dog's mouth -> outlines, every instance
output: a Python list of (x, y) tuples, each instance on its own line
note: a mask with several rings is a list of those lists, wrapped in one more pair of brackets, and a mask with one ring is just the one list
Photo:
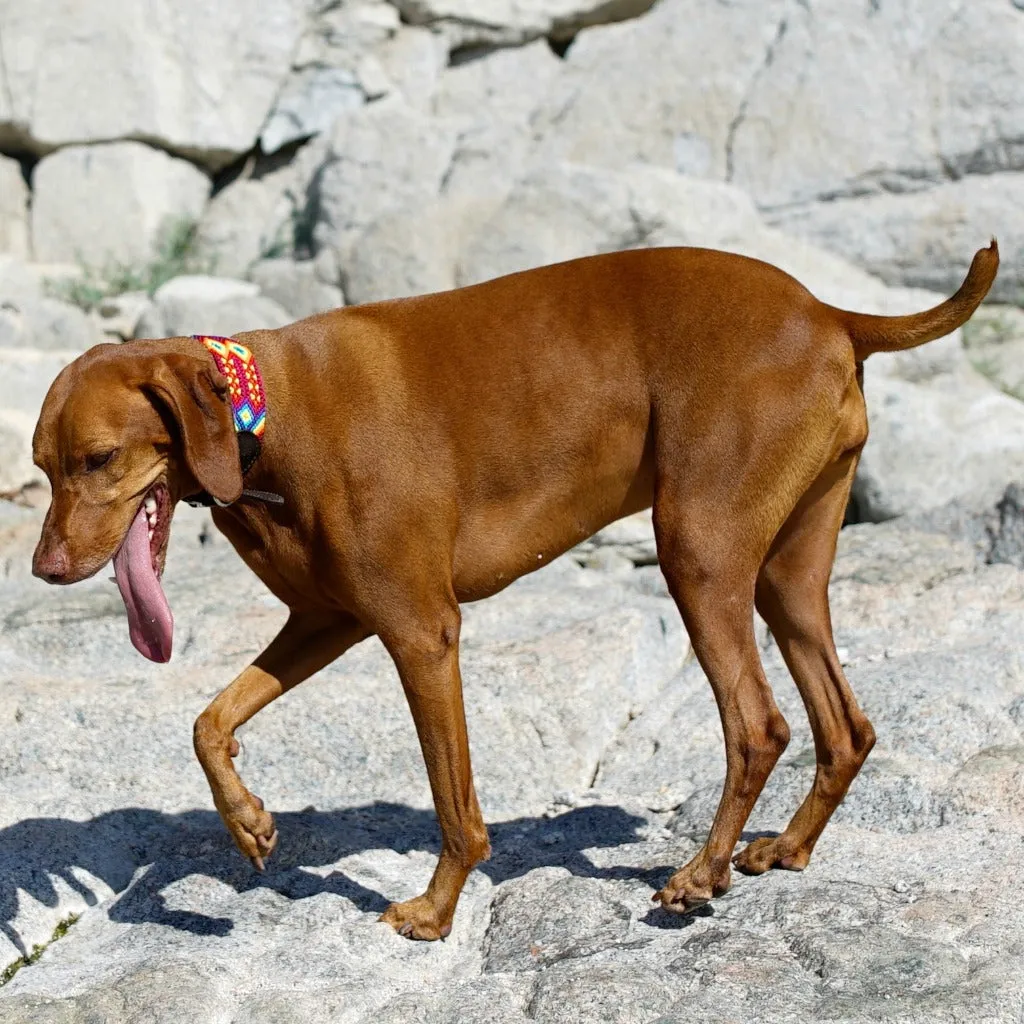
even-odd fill
[(170, 659), (173, 633), (173, 617), (161, 584), (170, 530), (171, 510), (170, 496), (166, 485), (157, 482), (146, 494), (120, 547), (114, 557), (115, 579), (126, 608), (131, 642), (142, 655), (155, 662), (166, 662)]

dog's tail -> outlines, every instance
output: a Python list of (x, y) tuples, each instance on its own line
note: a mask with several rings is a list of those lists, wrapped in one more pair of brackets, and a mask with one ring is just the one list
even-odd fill
[(880, 316), (837, 310), (842, 323), (851, 338), (856, 360), (861, 361), (873, 353), (905, 350), (921, 345), (947, 335), (967, 321), (987, 294), (996, 276), (999, 264), (998, 244), (994, 238), (989, 247), (979, 250), (975, 255), (965, 280), (954, 296), (928, 311), (906, 316)]

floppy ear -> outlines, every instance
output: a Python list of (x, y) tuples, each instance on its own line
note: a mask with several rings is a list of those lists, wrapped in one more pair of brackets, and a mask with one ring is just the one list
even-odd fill
[(214, 498), (225, 504), (237, 500), (243, 488), (237, 436), (234, 428), (226, 381), (203, 358), (171, 353), (155, 359), (153, 371), (142, 386), (157, 397), (176, 422), (182, 441), (186, 463), (201, 487)]

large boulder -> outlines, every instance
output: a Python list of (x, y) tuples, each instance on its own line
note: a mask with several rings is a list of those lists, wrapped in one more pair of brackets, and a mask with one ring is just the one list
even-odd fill
[(428, 25), (448, 38), (454, 49), (498, 45), (518, 45), (539, 37), (568, 40), (584, 27), (630, 19), (641, 15), (653, 6), (653, 0), (507, 0), (393, 0), (404, 19), (413, 25)]
[[(835, 0), (812, 4), (752, 0), (710, 5), (694, 0), (666, 0), (638, 20), (583, 31), (566, 54), (563, 71), (533, 111), (531, 122), (541, 156), (614, 168), (640, 161), (739, 184), (777, 221), (898, 282), (945, 289), (954, 286), (972, 245), (959, 246), (969, 229), (1005, 236), (1008, 256), (1020, 251), (1024, 230), (1014, 209), (1020, 205), (1017, 178), (1024, 100), (1024, 78), (1016, 70), (1024, 43), (1024, 17), (1009, 2), (990, 0), (969, 4), (907, 0), (881, 5)], [(1022, 284), (1019, 260), (1008, 260), (998, 286), (1005, 298)], [(951, 248), (968, 250), (948, 260)]]
[(854, 490), (857, 518), (874, 522), (909, 513), (925, 512), (956, 498), (980, 505), (994, 504), (1009, 480), (1024, 479), (1024, 403), (1001, 393), (964, 361), (953, 370), (919, 380), (890, 375), (873, 363), (880, 358), (876, 356), (866, 364), (865, 387), (871, 436), (863, 454)]
[(28, 203), (29, 192), (19, 161), (0, 155), (0, 253), (7, 253), (26, 259), (29, 255), (30, 245)]
[(566, 54), (563, 73), (544, 97), (532, 120), (544, 157), (618, 168), (640, 160), (699, 176), (728, 178), (732, 126), (773, 45), (780, 23), (792, 5), (788, 0), (741, 0), (728, 4), (709, 4), (694, 0), (663, 0), (644, 18), (583, 31)]
[(78, 262), (99, 269), (115, 264), (136, 268), (154, 263), (163, 234), (176, 223), (198, 220), (210, 191), (210, 178), (192, 164), (138, 142), (118, 142), (91, 146), (69, 146), (41, 160), (33, 171), (32, 239), (34, 255), (38, 260)]
[(157, 338), (203, 334), (218, 336), (231, 336), (242, 331), (277, 328), (285, 325), (293, 319), (279, 304), (260, 294), (259, 287), (253, 283), (203, 275), (183, 275), (167, 282), (154, 293), (152, 306), (143, 313), (135, 329), (136, 338)]
[(216, 273), (227, 276), (244, 277), (252, 265), (261, 259), (294, 256), (300, 251), (308, 256), (312, 242), (314, 197), (310, 194), (326, 157), (327, 147), (325, 140), (316, 139), (299, 148), (287, 162), (276, 158), (260, 160), (219, 189), (208, 204), (198, 225), (196, 239), (197, 253), (209, 262)]
[(27, 6), (19, 0), (1, 0), (0, 15), (4, 40), (4, 89), (0, 91), (0, 144), (42, 153), (67, 144), (131, 138), (151, 140), (168, 149), (193, 157), (214, 170), (252, 148), (285, 75), (302, 27), (302, 5), (295, 0), (248, 0), (213, 6), (203, 0), (157, 0), (143, 6), (131, 0), (38, 0)]
[(360, 234), (379, 217), (401, 207), (412, 211), (438, 197), (457, 144), (458, 123), (455, 119), (427, 116), (398, 100), (389, 98), (349, 113), (338, 120), (330, 135), (328, 157), (317, 177), (317, 221), (313, 237), (318, 247), (329, 248), (337, 254), (342, 271)]
[(250, 269), (249, 278), (257, 284), (262, 294), (280, 305), (294, 320), (342, 307), (346, 303), (341, 289), (329, 279), (332, 261), (297, 261), (282, 258), (260, 261)]
[(780, 20), (777, 38), (733, 128), (732, 178), (765, 206), (884, 193), (910, 193), (960, 177), (1015, 169), (1019, 166), (1018, 143), (1024, 131), (1024, 80), (1019, 72), (1019, 56), (1024, 48), (1024, 18), (1012, 3), (994, 0), (963, 4), (955, 0), (907, 0), (867, 5), (851, 0), (821, 0), (813, 4), (792, 3)]
[(766, 213), (767, 218), (788, 234), (804, 237), (833, 252), (841, 253), (886, 281), (943, 291), (954, 291), (966, 273), (976, 248), (988, 236), (997, 236), (1003, 261), (991, 295), (1009, 302), (1018, 300), (1024, 292), (1024, 178), (1024, 173), (996, 173), (968, 177), (910, 193), (885, 193), (799, 204)]
[(977, 371), (986, 377), (1007, 394), (1024, 402), (1024, 309), (1013, 305), (984, 304), (964, 328), (964, 342), (968, 358)]
[[(198, 512), (179, 511), (165, 579), (184, 642), (169, 666), (144, 665), (129, 646), (117, 591), (103, 579), (54, 591), (27, 577), (39, 515), (0, 507), (0, 597), (6, 610), (0, 652), (5, 681), (0, 766), (0, 963), (23, 964), (0, 993), (4, 1024), (65, 1024), (108, 1019), (175, 1021), (199, 1007), (222, 1019), (495, 1024), (605, 1020), (628, 1024), (752, 1020), (1001, 1021), (1024, 997), (1020, 959), (1021, 729), (1024, 692), (1014, 640), (1024, 628), (1023, 573), (1013, 567), (979, 565), (970, 547), (898, 522), (844, 531), (831, 590), (841, 659), (879, 734), (878, 744), (802, 874), (775, 871), (755, 880), (734, 874), (732, 890), (708, 911), (681, 920), (651, 907), (650, 894), (700, 846), (725, 774), (721, 729), (709, 687), (692, 658), (683, 666), (677, 614), (667, 597), (643, 597), (628, 574), (583, 570), (559, 561), (491, 600), (465, 608), (464, 677), (478, 788), (490, 825), (494, 855), (471, 874), (448, 941), (431, 946), (408, 942), (375, 920), (388, 902), (423, 890), (435, 861), (437, 833), (415, 735), (394, 671), (380, 645), (371, 640), (241, 729), (240, 771), (276, 814), (282, 841), (260, 876), (237, 856), (218, 819), (191, 749), (191, 719), (273, 633), (285, 616)], [(750, 829), (781, 829), (812, 782), (814, 751), (805, 713), (775, 646), (762, 641), (761, 655), (794, 735), (751, 819)]]
[(329, 130), (340, 114), (391, 93), (400, 95), (408, 102), (427, 103), (448, 55), (441, 41), (424, 29), (401, 27), (398, 10), (384, 0), (359, 0), (342, 4), (321, 5), (312, 16), (292, 60), (292, 68), (279, 93), (260, 137), (262, 152), (270, 154), (288, 144)]
[(31, 441), (39, 411), (50, 384), (64, 366), (86, 349), (104, 340), (103, 334), (93, 319), (76, 307), (54, 299), (45, 292), (45, 269), (28, 266), (9, 256), (0, 256), (0, 497), (20, 497), (29, 489), (43, 485), (46, 477), (33, 465)]

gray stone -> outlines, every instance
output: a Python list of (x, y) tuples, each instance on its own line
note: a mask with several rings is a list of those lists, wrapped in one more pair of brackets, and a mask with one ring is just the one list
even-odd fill
[[(120, 1019), (173, 1020), (201, 1005), (216, 1019), (382, 1022), (664, 1021), (802, 1020), (1003, 1021), (1024, 1006), (1018, 865), (1022, 829), (1020, 749), (1024, 680), (1015, 643), (1024, 626), (1024, 573), (1010, 566), (980, 564), (971, 546), (897, 522), (845, 529), (832, 584), (834, 619), (852, 684), (879, 731), (879, 744), (804, 873), (738, 878), (711, 912), (678, 919), (651, 909), (650, 893), (696, 850), (716, 802), (724, 766), (717, 710), (695, 662), (678, 671), (683, 648), (670, 601), (643, 597), (623, 581), (561, 560), (464, 612), (464, 677), (478, 788), (491, 828), (494, 856), (472, 875), (446, 943), (411, 944), (374, 920), (389, 900), (410, 897), (428, 881), (436, 848), (436, 828), (414, 734), (392, 666), (378, 643), (370, 641), (241, 729), (240, 771), (277, 816), (283, 839), (264, 876), (254, 876), (229, 845), (191, 752), (190, 723), (212, 694), (257, 652), (283, 620), (283, 610), (244, 568), (201, 510), (178, 511), (166, 579), (177, 622), (178, 651), (168, 667), (144, 664), (127, 644), (122, 604), (104, 576), (72, 588), (49, 589), (28, 576), (39, 513), (0, 505), (0, 664), (5, 680), (0, 761), (0, 942), (5, 963), (49, 940), (57, 922), (76, 912), (81, 919), (0, 991), (0, 1015), (12, 1024)], [(813, 755), (806, 718), (775, 648), (762, 638), (765, 663), (795, 736), (749, 827), (780, 828), (810, 783)], [(640, 518), (609, 529), (627, 546), (647, 542)]]
[[(42, 472), (32, 464), (31, 440), (40, 407), (51, 382), (64, 366), (80, 354), (80, 350), (39, 349), (20, 345), (0, 345), (0, 497), (19, 497), (23, 489), (42, 485), (45, 479)], [(5, 314), (0, 314), (0, 334), (10, 322)]]
[(130, 0), (40, 0), (29, 8), (17, 0), (6, 0), (0, 7), (0, 23), (4, 25), (5, 87), (0, 96), (0, 144), (42, 153), (71, 144), (131, 138), (153, 140), (162, 147), (196, 158), (214, 170), (252, 148), (284, 76), (301, 30), (302, 5), (291, 0), (248, 0), (217, 8), (215, 14), (203, 0), (159, 1), (144, 8)]
[(368, 225), (351, 245), (343, 263), (342, 279), (346, 297), (353, 304), (441, 291), (455, 287), (460, 250), (479, 209), (474, 203), (450, 199), (409, 205), (384, 212)]
[(152, 305), (141, 315), (134, 332), (137, 337), (156, 338), (196, 334), (229, 336), (242, 331), (281, 327), (291, 322), (293, 317), (274, 301), (260, 294), (255, 283), (198, 275), (187, 275), (170, 280), (154, 293)]
[(1020, 400), (1024, 400), (1024, 311), (1018, 307), (986, 304), (978, 310), (963, 330), (964, 345), (969, 359), (974, 367), (1004, 392)]
[(995, 390), (986, 380), (968, 367), (918, 383), (886, 375), (883, 364), (874, 365), (870, 360), (866, 365), (865, 388), (871, 434), (859, 468), (853, 492), (859, 519), (876, 521), (903, 514), (922, 512), (963, 497), (988, 505), (995, 504), (1009, 480), (1024, 479), (1024, 405)]
[(32, 243), (36, 259), (48, 261), (74, 261), (101, 271), (113, 263), (136, 268), (153, 262), (162, 235), (174, 222), (198, 220), (210, 190), (210, 179), (193, 165), (139, 142), (118, 142), (100, 145), (67, 147), (41, 160), (33, 172)]
[(0, 297), (0, 349), (29, 349), (39, 352), (79, 353), (105, 339), (95, 321), (77, 307), (56, 299), (28, 292), (20, 298)]
[(152, 301), (146, 292), (129, 292), (103, 300), (93, 311), (93, 317), (104, 333), (124, 340), (133, 339), (141, 318), (152, 308)]
[(412, 209), (437, 197), (454, 152), (457, 125), (452, 120), (426, 116), (396, 100), (387, 99), (356, 110), (338, 120), (330, 136), (328, 158), (317, 179), (318, 216), (314, 236), (317, 246), (331, 248), (337, 255), (343, 271), (358, 238), (367, 227), (384, 214), (399, 208)]
[(884, 193), (790, 206), (766, 213), (769, 219), (787, 233), (804, 237), (861, 265), (888, 282), (908, 284), (951, 293), (960, 285), (975, 251), (995, 235), (1000, 243), (1002, 265), (991, 296), (1005, 302), (1018, 302), (1024, 294), (1024, 280), (1019, 269), (1024, 258), (1024, 219), (1017, 214), (1024, 202), (1024, 176), (1016, 171), (972, 176), (910, 193)]
[(28, 209), (29, 191), (23, 176), (20, 163), (16, 160), (0, 155), (0, 253), (8, 253), (21, 258), (28, 258), (30, 250), (29, 217)]
[(208, 205), (198, 226), (197, 247), (218, 274), (244, 277), (252, 265), (264, 258), (294, 256), (297, 249), (309, 249), (312, 238), (311, 201), (310, 190), (326, 155), (326, 142), (316, 139), (303, 146), (284, 164), (276, 160), (254, 161), (251, 167), (218, 191)]
[(412, 24), (429, 25), (446, 36), (453, 47), (470, 47), (488, 45), (517, 45), (538, 37), (569, 39), (584, 27), (620, 21), (641, 16), (654, 5), (652, 0), (497, 0), (394, 0), (404, 19)]
[(345, 305), (341, 288), (322, 280), (317, 268), (312, 261), (296, 262), (285, 258), (260, 261), (250, 269), (249, 276), (259, 287), (262, 294), (276, 302), (290, 314), (293, 319), (299, 319)]
[(1006, 563), (1024, 569), (1024, 488), (1018, 483), (1011, 483), (997, 504), (988, 526), (989, 544), (986, 554), (988, 560), (994, 563)]
[(326, 131), (341, 113), (361, 106), (365, 101), (364, 92), (354, 72), (339, 68), (308, 67), (292, 76), (276, 100), (274, 108), (261, 134), (261, 146), (265, 153), (272, 154), (287, 144)]

